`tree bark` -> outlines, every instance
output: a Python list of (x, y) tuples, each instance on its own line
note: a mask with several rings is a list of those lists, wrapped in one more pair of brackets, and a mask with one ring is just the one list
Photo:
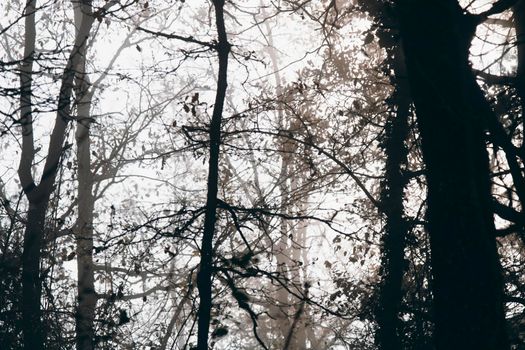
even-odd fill
[(421, 136), (428, 188), (428, 205), (427, 214), (431, 248), (436, 349), (508, 349), (503, 302), (503, 286), (500, 263), (495, 240), (495, 228), (492, 212), (488, 157), (485, 142), (485, 133), (488, 120), (494, 116), (477, 83), (469, 64), (469, 47), (477, 25), (475, 16), (466, 14), (455, 0), (430, 0), (426, 1), (398, 0), (397, 5), (407, 69)]
[(207, 188), (207, 196), (205, 218), (203, 234), (201, 246), (201, 258), (197, 281), (200, 302), (198, 312), (198, 325), (197, 350), (208, 350), (208, 340), (210, 321), (210, 316), (212, 305), (212, 292), (213, 260), (214, 251), (213, 242), (215, 230), (219, 176), (219, 159), (221, 132), (221, 125), (223, 109), (227, 86), (227, 78), (228, 58), (231, 46), (228, 41), (224, 21), (224, 0), (214, 0), (213, 3), (215, 10), (215, 18), (218, 35), (218, 41), (216, 45), (216, 49), (218, 57), (219, 65), (217, 88), (211, 123), (209, 132), (210, 140), (210, 149), (209, 168)]

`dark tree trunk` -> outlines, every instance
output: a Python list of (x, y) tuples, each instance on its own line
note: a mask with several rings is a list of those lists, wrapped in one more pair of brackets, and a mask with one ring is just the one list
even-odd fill
[(41, 290), (40, 267), (40, 257), (44, 233), (45, 214), (47, 209), (48, 199), (44, 198), (37, 202), (29, 204), (29, 209), (27, 217), (27, 223), (24, 234), (24, 239), (22, 259), (22, 309), (23, 325), (24, 347), (27, 350), (34, 350), (43, 349), (44, 339), (44, 333), (43, 324), (41, 320), (41, 311), (40, 306)]
[(401, 0), (397, 3), (407, 70), (421, 135), (428, 187), (428, 229), (430, 234), (433, 286), (436, 349), (508, 349), (503, 302), (503, 287), (500, 264), (495, 241), (495, 230), (492, 212), (488, 159), (485, 141), (485, 132), (488, 119), (493, 117), (492, 112), (476, 82), (468, 61), (470, 43), (476, 27), (475, 16), (466, 15), (455, 0)]
[(32, 95), (32, 76), (36, 35), (35, 22), (36, 0), (26, 1), (25, 16), (24, 51), (24, 59), (21, 65), (20, 74), (20, 123), (22, 127), (22, 150), (18, 172), (20, 181), (24, 191), (29, 201), (29, 207), (24, 235), (22, 259), (21, 263), (22, 271), (22, 325), (24, 349), (42, 349), (44, 341), (43, 330), (43, 325), (41, 321), (40, 298), (41, 294), (40, 263), (40, 255), (44, 231), (45, 217), (48, 201), (47, 197), (39, 198), (35, 197), (36, 187), (31, 172), (31, 168), (34, 157)]
[(218, 41), (216, 47), (219, 63), (217, 89), (211, 123), (209, 132), (210, 138), (210, 147), (209, 170), (207, 188), (207, 196), (205, 218), (202, 242), (201, 247), (201, 260), (197, 280), (197, 284), (200, 302), (198, 312), (198, 337), (197, 350), (208, 350), (208, 338), (210, 322), (210, 316), (212, 305), (212, 286), (213, 254), (214, 252), (213, 241), (215, 230), (216, 214), (218, 201), (217, 199), (219, 176), (219, 157), (221, 133), (221, 124), (223, 109), (227, 86), (227, 77), (228, 57), (230, 50), (230, 44), (228, 43), (224, 20), (224, 0), (214, 0), (215, 15), (218, 34)]
[(381, 210), (386, 219), (382, 241), (381, 270), (382, 279), (378, 292), (378, 304), (375, 310), (375, 317), (378, 327), (375, 336), (375, 342), (380, 350), (403, 350), (402, 324), (399, 315), (403, 295), (402, 284), (404, 274), (407, 266), (404, 253), (408, 228), (404, 213), (404, 192), (408, 179), (404, 171), (407, 165), (408, 150), (405, 144), (409, 130), (408, 124), (410, 113), (411, 99), (402, 49), (398, 39), (399, 35), (392, 6), (388, 3), (377, 1), (360, 0), (359, 5), (362, 10), (370, 15), (374, 21), (379, 44), (388, 53), (384, 63), (384, 70), (387, 74), (394, 73), (391, 77), (391, 82), (395, 89), (388, 102), (390, 112), (386, 124), (384, 150), (386, 157), (384, 182), (382, 183)]
[(400, 49), (391, 49), (387, 51), (392, 55), (388, 63), (395, 71), (394, 82), (396, 89), (391, 98), (391, 107), (394, 111), (387, 123), (385, 146), (386, 162), (384, 187), (382, 193), (382, 204), (386, 218), (383, 240), (381, 265), (383, 278), (379, 293), (379, 301), (376, 313), (378, 328), (376, 335), (376, 342), (380, 349), (387, 350), (402, 350), (402, 341), (401, 324), (399, 313), (403, 296), (402, 282), (406, 267), (404, 251), (406, 244), (406, 237), (408, 226), (404, 216), (404, 191), (407, 181), (407, 177), (403, 170), (404, 165), (406, 168), (408, 151), (405, 145), (405, 141), (408, 135), (408, 121), (411, 101), (408, 84), (404, 77), (404, 70)]

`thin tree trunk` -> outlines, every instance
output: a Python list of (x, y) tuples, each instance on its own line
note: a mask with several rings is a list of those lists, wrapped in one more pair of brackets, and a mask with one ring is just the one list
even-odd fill
[(93, 215), (94, 207), (93, 184), (93, 175), (90, 168), (91, 162), (91, 151), (90, 124), (89, 119), (91, 103), (91, 97), (83, 98), (78, 106), (78, 119), (76, 135), (78, 168), (77, 172), (78, 184), (78, 216), (75, 229), (78, 281), (77, 279), (77, 307), (76, 318), (77, 350), (89, 350), (94, 348), (94, 322), (96, 299), (94, 281), (93, 250)]
[[(306, 275), (306, 270), (307, 262), (303, 260), (302, 269), (298, 265), (301, 259), (301, 253), (306, 246), (307, 221), (300, 220), (297, 225), (291, 229), (292, 238), (289, 253), (291, 264), (289, 278), (293, 288), (301, 288), (301, 293), (309, 288), (302, 286), (307, 286)], [(294, 301), (295, 308), (290, 308), (290, 318), (294, 317), (293, 321), (289, 323), (287, 330), (290, 338), (289, 350), (306, 350), (307, 330), (306, 324), (308, 317), (305, 299), (291, 297)], [(306, 215), (308, 201), (309, 197), (310, 187), (305, 178), (304, 170), (301, 166), (301, 161), (296, 161), (294, 174), (291, 181), (290, 192), (293, 195), (302, 189), (304, 193), (301, 198), (297, 198), (292, 208), (295, 208), (295, 214), (290, 207), (289, 215)], [(294, 130), (300, 126), (294, 127)]]
[[(269, 315), (272, 320), (272, 327), (270, 327), (274, 339), (277, 339), (277, 344), (284, 344), (287, 332), (291, 324), (289, 320), (290, 312), (289, 292), (282, 286), (278, 285), (275, 290), (275, 302), (269, 308)], [(291, 230), (291, 226), (286, 218), (280, 219), (279, 235), (274, 248), (275, 250), (276, 268), (279, 278), (286, 283), (290, 279), (290, 275), (288, 267), (289, 234)], [(288, 181), (290, 176), (291, 156), (292, 147), (291, 143), (285, 141), (281, 146), (282, 153), (280, 174), (277, 180), (280, 192), (280, 211), (284, 213), (288, 211), (289, 204), (290, 188)], [(279, 110), (279, 118), (282, 122), (282, 114)]]
[[(525, 0), (520, 0), (513, 8), (513, 13), (514, 27), (516, 32), (517, 48), (517, 67), (516, 82), (515, 86), (520, 98), (522, 118), (522, 124), (525, 125)], [(522, 148), (525, 148), (525, 140), (522, 145)], [(525, 135), (525, 127), (524, 132)]]
[[(95, 308), (97, 299), (95, 294), (93, 256), (93, 221), (94, 199), (92, 191), (93, 189), (93, 175), (90, 168), (90, 144), (89, 125), (79, 122), (77, 126), (76, 140), (77, 144), (78, 172), (78, 216), (75, 229), (78, 279), (77, 284), (77, 294), (78, 302), (76, 316), (77, 350), (90, 350), (94, 349), (94, 326)], [(79, 117), (84, 116), (80, 112), (84, 109), (89, 110), (89, 105), (82, 108), (79, 107)]]
[[(187, 303), (194, 289), (194, 284), (190, 281), (187, 291), (182, 297), (179, 302), (173, 314), (169, 324), (163, 337), (160, 343), (159, 350), (167, 350), (168, 342), (174, 330), (176, 325), (180, 318), (180, 315), (183, 310), (184, 305)], [(179, 337), (179, 334), (176, 336)]]
[[(90, 139), (92, 93), (87, 75), (85, 71), (86, 57), (84, 52), (80, 59), (75, 80), (75, 87), (77, 98), (77, 128), (75, 137), (77, 146), (77, 158), (78, 168), (77, 172), (78, 186), (78, 216), (74, 230), (76, 242), (77, 268), (77, 298), (76, 321), (76, 344), (77, 350), (93, 350), (95, 343), (94, 321), (97, 298), (95, 292), (93, 254), (93, 217), (95, 200), (93, 194), (93, 174), (91, 170), (91, 137)], [(92, 21), (90, 4), (74, 4), (75, 24), (78, 37), (84, 21)]]
[(427, 214), (431, 248), (436, 349), (508, 349), (503, 302), (503, 285), (500, 264), (496, 246), (488, 158), (485, 141), (485, 132), (488, 121), (494, 116), (477, 83), (469, 64), (469, 47), (477, 25), (472, 15), (466, 16), (456, 0), (431, 0), (423, 1), (401, 0), (397, 2), (407, 69), (421, 136), (428, 188), (428, 205)]
[(218, 35), (218, 41), (216, 47), (219, 63), (217, 89), (209, 134), (210, 136), (210, 152), (206, 207), (204, 227), (201, 248), (201, 257), (200, 266), (197, 278), (197, 284), (200, 302), (198, 312), (198, 323), (197, 350), (208, 350), (208, 340), (212, 302), (212, 292), (213, 258), (214, 252), (213, 241), (215, 230), (217, 203), (217, 199), (219, 176), (219, 157), (221, 133), (221, 124), (223, 109), (227, 86), (227, 76), (228, 58), (231, 45), (228, 43), (224, 20), (224, 0), (214, 0), (215, 16)]

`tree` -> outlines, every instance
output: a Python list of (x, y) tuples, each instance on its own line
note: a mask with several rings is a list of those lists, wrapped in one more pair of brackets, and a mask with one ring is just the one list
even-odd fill
[(81, 58), (85, 53), (86, 42), (88, 38), (93, 19), (91, 15), (91, 1), (81, 1), (86, 14), (75, 38), (75, 42), (63, 73), (58, 101), (57, 114), (53, 131), (51, 135), (47, 157), (39, 184), (35, 184), (32, 173), (32, 169), (35, 150), (33, 136), (32, 78), (36, 36), (35, 23), (36, 1), (29, 1), (25, 7), (26, 23), (24, 62), (21, 69), (20, 80), (21, 91), (20, 108), (23, 140), (21, 160), (18, 172), (21, 184), (29, 202), (29, 209), (24, 237), (24, 249), (22, 257), (22, 285), (23, 293), (24, 345), (25, 349), (43, 349), (45, 341), (44, 328), (42, 324), (40, 303), (41, 291), (40, 262), (42, 245), (44, 237), (46, 213), (58, 170), (67, 126), (71, 118), (71, 98), (75, 74)]
[(214, 0), (215, 20), (218, 36), (218, 40), (215, 46), (219, 62), (219, 69), (217, 81), (217, 89), (209, 133), (209, 162), (205, 219), (201, 247), (201, 258), (197, 280), (199, 295), (198, 327), (197, 350), (208, 350), (208, 336), (210, 324), (210, 314), (212, 306), (212, 285), (214, 252), (213, 243), (218, 203), (217, 197), (219, 181), (219, 154), (221, 139), (221, 124), (224, 102), (226, 97), (228, 60), (230, 49), (225, 26), (224, 15), (224, 0)]
[[(94, 208), (93, 185), (93, 175), (91, 171), (91, 153), (90, 126), (92, 121), (91, 112), (93, 91), (89, 90), (89, 81), (86, 71), (86, 59), (87, 51), (86, 49), (79, 62), (74, 82), (77, 99), (77, 128), (76, 132), (78, 175), (78, 216), (75, 229), (78, 278), (77, 279), (77, 296), (78, 304), (76, 312), (76, 336), (77, 350), (87, 350), (94, 349), (95, 332), (94, 327), (95, 310), (97, 299), (95, 289), (93, 255), (93, 214)], [(90, 4), (74, 4), (75, 18), (75, 27), (78, 33), (82, 27), (83, 22), (93, 21)]]
[(485, 145), (485, 131), (493, 117), (489, 106), (477, 84), (469, 63), (469, 47), (478, 23), (498, 9), (496, 4), (489, 12), (478, 15), (465, 14), (457, 1), (396, 2), (407, 70), (422, 140), (422, 147), (428, 185), (428, 206), (427, 213), (432, 255), (433, 288), (435, 323), (435, 342), (437, 349), (460, 349), (467, 348), (490, 349), (508, 349), (503, 304), (503, 286), (500, 263), (496, 247), (487, 151)]

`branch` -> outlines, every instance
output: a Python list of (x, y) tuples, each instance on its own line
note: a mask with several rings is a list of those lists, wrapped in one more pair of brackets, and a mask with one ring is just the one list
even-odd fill
[(474, 74), (484, 80), (487, 84), (494, 85), (511, 85), (515, 84), (516, 80), (516, 78), (511, 76), (501, 76), (488, 73), (480, 70), (475, 70), (474, 68), (473, 72)]
[(500, 146), (504, 150), (506, 162), (507, 161), (518, 197), (521, 203), (525, 203), (525, 179), (521, 171), (521, 168), (518, 162), (518, 158), (521, 158), (518, 151), (512, 142), (501, 124), (494, 115), (490, 114), (489, 129), (493, 143)]
[(137, 272), (133, 269), (130, 268), (116, 267), (105, 264), (104, 265), (100, 264), (95, 264), (93, 265), (94, 271), (103, 271), (108, 273), (117, 272), (123, 273), (129, 276), (134, 276), (149, 275), (157, 277), (160, 277), (169, 276), (169, 273), (156, 273), (148, 271), (145, 271)]
[(502, 218), (506, 220), (514, 223), (523, 227), (525, 223), (524, 214), (512, 208), (502, 204), (499, 201), (495, 200), (493, 202), (493, 209), (496, 214)]
[(361, 180), (355, 173), (351, 168), (342, 161), (337, 158), (335, 154), (331, 154), (327, 151), (313, 142), (309, 142), (306, 140), (302, 140), (296, 137), (290, 133), (287, 134), (283, 132), (272, 132), (274, 131), (259, 129), (252, 130), (247, 129), (235, 131), (238, 133), (249, 132), (253, 132), (276, 137), (284, 137), (288, 139), (303, 145), (307, 145), (334, 162), (336, 164), (343, 169), (344, 172), (349, 175), (359, 188), (373, 205), (382, 213), (386, 212), (384, 208), (380, 201), (376, 199)]
[(244, 292), (240, 291), (240, 289), (236, 287), (233, 278), (229, 274), (227, 270), (222, 270), (222, 271), (226, 278), (226, 282), (232, 293), (232, 295), (236, 300), (238, 304), (239, 308), (245, 310), (249, 315), (252, 321), (252, 329), (255, 337), (257, 341), (265, 350), (269, 350), (268, 348), (260, 337), (257, 331), (258, 324), (257, 321), (258, 317), (256, 313), (253, 311), (248, 303), (249, 298)]
[(126, 295), (119, 297), (114, 293), (109, 293), (99, 294), (97, 293), (96, 295), (98, 299), (106, 299), (110, 300), (113, 299), (117, 299), (123, 301), (127, 301), (136, 299), (143, 298), (154, 293), (158, 291), (169, 291), (170, 287), (168, 286), (158, 285), (143, 292), (134, 294)]
[(489, 16), (501, 13), (509, 9), (515, 5), (519, 0), (499, 0), (494, 3), (490, 9), (477, 15), (476, 17), (482, 22), (486, 20)]
[(499, 18), (489, 18), (485, 20), (485, 24), (494, 25), (498, 25), (505, 28), (513, 28), (513, 22), (510, 20)]
[(518, 225), (514, 224), (507, 227), (501, 229), (497, 229), (496, 232), (496, 237), (503, 237), (516, 233), (522, 235), (523, 233), (523, 227), (522, 225)]
[[(231, 213), (237, 211), (246, 213), (251, 214), (255, 217), (259, 215), (272, 216), (287, 220), (311, 220), (326, 224), (329, 227), (336, 232), (345, 236), (348, 236), (349, 234), (345, 232), (333, 227), (333, 219), (324, 219), (319, 217), (308, 215), (293, 215), (284, 213), (274, 212), (268, 209), (264, 208), (256, 208), (258, 207), (248, 208), (231, 205), (225, 202), (218, 198), (218, 204), (220, 208), (226, 209)], [(245, 240), (245, 244), (248, 245), (248, 244)]]
[(213, 44), (208, 42), (201, 41), (196, 39), (192, 36), (183, 36), (171, 33), (166, 33), (158, 31), (154, 31), (138, 26), (137, 29), (146, 33), (169, 39), (174, 39), (190, 43), (196, 44), (207, 47), (211, 49), (215, 49), (216, 45)]
[(81, 6), (84, 16), (76, 36), (74, 46), (69, 57), (63, 73), (59, 95), (55, 124), (50, 139), (47, 156), (43, 171), (38, 188), (44, 196), (52, 192), (59, 163), (61, 157), (63, 152), (63, 144), (65, 139), (67, 126), (71, 118), (71, 99), (74, 79), (77, 68), (81, 60), (85, 55), (88, 37), (94, 20), (90, 4), (82, 2)]
[(505, 296), (504, 301), (507, 302), (512, 302), (521, 304), (525, 306), (525, 298), (518, 297), (514, 296)]

